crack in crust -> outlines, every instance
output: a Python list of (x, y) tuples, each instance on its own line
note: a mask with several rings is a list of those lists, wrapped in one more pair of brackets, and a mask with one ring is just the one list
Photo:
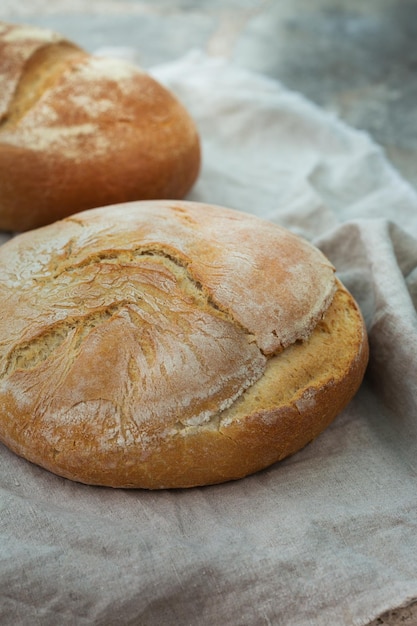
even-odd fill
[(16, 370), (26, 370), (34, 368), (51, 356), (67, 339), (70, 335), (72, 342), (72, 347), (76, 350), (80, 347), (83, 341), (92, 329), (105, 322), (115, 315), (124, 307), (128, 304), (128, 301), (122, 301), (89, 314), (76, 318), (69, 317), (64, 320), (52, 325), (30, 341), (24, 342), (15, 346), (9, 353), (7, 357), (5, 366), (0, 378), (8, 377)]
[[(226, 311), (221, 309), (199, 282), (194, 279), (185, 261), (165, 251), (149, 247), (130, 250), (109, 250), (63, 267), (63, 257), (70, 257), (73, 242), (69, 241), (62, 254), (51, 261), (50, 266), (53, 272), (48, 275), (33, 277), (38, 285), (54, 284), (54, 291), (59, 293), (61, 284), (68, 293), (68, 277), (71, 276), (72, 287), (91, 281), (96, 283), (102, 281), (102, 270), (107, 266), (117, 266), (125, 271), (129, 267), (140, 272), (141, 264), (147, 272), (150, 261), (156, 273), (161, 268), (167, 270), (186, 299), (191, 300), (202, 311), (210, 311), (215, 317), (231, 324), (247, 336), (248, 343), (256, 343), (255, 337)], [(150, 305), (145, 292), (155, 288), (145, 280), (142, 293), (135, 284), (135, 297), (123, 297), (124, 284), (120, 290), (120, 299), (105, 306), (99, 307), (89, 313), (81, 313), (77, 315), (70, 315), (48, 326), (28, 340), (15, 345), (7, 356), (0, 378), (11, 376), (15, 370), (32, 370), (45, 361), (66, 341), (70, 341), (74, 361), (83, 343), (93, 329), (107, 322), (125, 310), (132, 324), (140, 329), (144, 321), (138, 310), (152, 312), (152, 308), (158, 305), (158, 293), (154, 303)], [(57, 306), (65, 306), (65, 302)]]
[(53, 43), (46, 43), (33, 51), (25, 62), (22, 73), (11, 98), (8, 103), (7, 110), (0, 121), (0, 132), (5, 131), (12, 126), (16, 126), (29, 110), (42, 98), (43, 94), (55, 84), (63, 72), (70, 67), (72, 62), (87, 55), (82, 50), (69, 42), (61, 41)]

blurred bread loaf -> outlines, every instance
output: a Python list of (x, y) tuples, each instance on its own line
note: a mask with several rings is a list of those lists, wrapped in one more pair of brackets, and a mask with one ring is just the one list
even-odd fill
[(56, 33), (35, 27), (0, 23), (0, 230), (23, 231), (46, 224), (73, 213), (94, 207), (133, 200), (184, 197), (195, 181), (199, 171), (200, 153), (198, 133), (191, 117), (174, 95), (139, 68), (122, 60), (92, 56)]
[(0, 248), (0, 346), (0, 440), (18, 454), (56, 474), (85, 483), (117, 487), (170, 488), (217, 483), (246, 476), (296, 452), (322, 432), (354, 396), (362, 380), (368, 359), (368, 343), (362, 316), (352, 296), (335, 277), (334, 268), (318, 249), (283, 228), (246, 214), (219, 207), (184, 202), (158, 201), (133, 203), (90, 210), (14, 238)]

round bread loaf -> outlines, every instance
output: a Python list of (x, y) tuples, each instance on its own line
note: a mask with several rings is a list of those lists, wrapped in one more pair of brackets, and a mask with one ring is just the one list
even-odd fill
[(0, 230), (22, 231), (44, 225), (79, 211), (104, 205), (135, 200), (184, 197), (197, 178), (200, 165), (200, 150), (198, 134), (194, 123), (186, 110), (171, 93), (146, 73), (126, 62), (93, 56), (53, 32), (39, 28), (0, 23)]
[(229, 209), (195, 203), (168, 201), (130, 203), (83, 212), (54, 224), (15, 237), (0, 248), (0, 347), (0, 439), (17, 454), (59, 475), (85, 483), (118, 487), (169, 488), (211, 484), (243, 477), (290, 455), (315, 438), (353, 397), (361, 382), (367, 362), (368, 346), (363, 319), (352, 296), (335, 277), (334, 268), (318, 249), (285, 229), (258, 218)]

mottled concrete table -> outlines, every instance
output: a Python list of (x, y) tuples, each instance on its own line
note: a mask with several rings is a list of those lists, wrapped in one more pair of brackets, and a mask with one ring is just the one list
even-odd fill
[[(332, 111), (351, 125), (369, 132), (384, 149), (392, 162), (407, 180), (417, 188), (417, 5), (416, 0), (350, 0), (295, 0), (283, 2), (268, 0), (90, 0), (1, 0), (0, 20), (32, 23), (58, 30), (89, 50), (114, 46), (132, 46), (138, 50), (138, 60), (144, 68), (179, 57), (192, 48), (200, 48), (212, 55), (225, 56), (240, 65), (278, 79), (289, 87), (302, 93), (325, 109)], [(372, 625), (417, 625), (417, 604), (401, 609), (397, 608), (373, 621)]]

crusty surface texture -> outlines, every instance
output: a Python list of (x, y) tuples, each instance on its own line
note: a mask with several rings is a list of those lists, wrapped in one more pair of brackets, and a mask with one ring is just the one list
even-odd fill
[(124, 61), (93, 56), (53, 32), (35, 27), (0, 23), (0, 230), (23, 231), (50, 223), (73, 213), (94, 207), (136, 200), (184, 197), (197, 178), (200, 166), (200, 145), (196, 127), (189, 114), (173, 94), (137, 67)]
[(353, 298), (335, 277), (333, 266), (315, 247), (286, 230), (255, 217), (225, 208), (187, 202), (157, 201), (133, 203), (87, 211), (32, 232), (19, 235), (0, 248), (0, 439), (19, 455), (62, 476), (89, 484), (157, 489), (211, 484), (244, 477), (293, 453), (315, 438), (349, 402), (361, 383), (369, 355), (364, 322)]

